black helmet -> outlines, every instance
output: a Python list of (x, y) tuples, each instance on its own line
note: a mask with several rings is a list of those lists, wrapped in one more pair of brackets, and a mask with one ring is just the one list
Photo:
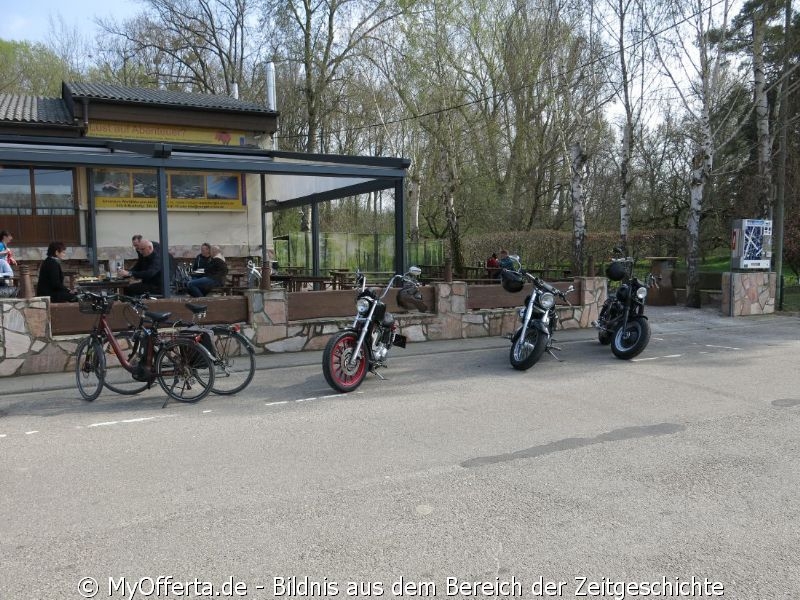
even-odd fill
[(507, 269), (503, 269), (501, 272), (501, 283), (504, 289), (509, 292), (516, 293), (522, 290), (524, 286), (524, 277), (519, 273), (515, 271)]
[(623, 280), (626, 276), (626, 270), (625, 265), (623, 261), (613, 261), (606, 269), (606, 275), (610, 280), (615, 281), (619, 281)]
[(427, 312), (427, 306), (423, 299), (422, 294), (417, 290), (415, 286), (406, 286), (397, 293), (397, 304), (402, 308), (409, 310), (417, 309), (421, 312)]

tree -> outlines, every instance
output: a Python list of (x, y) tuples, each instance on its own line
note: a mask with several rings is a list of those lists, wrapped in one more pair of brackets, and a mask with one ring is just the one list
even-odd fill
[(62, 80), (70, 78), (71, 72), (68, 65), (51, 50), (41, 43), (20, 42), (0, 40), (0, 93), (17, 94), (54, 97), (60, 95)]

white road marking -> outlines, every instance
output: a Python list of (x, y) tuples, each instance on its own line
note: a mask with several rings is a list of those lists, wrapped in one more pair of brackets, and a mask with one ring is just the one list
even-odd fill
[(214, 412), (211, 410), (202, 410), (203, 414)]
[(7, 437), (7, 434), (0, 434), (0, 438), (3, 438)]
[(280, 405), (287, 404), (290, 402), (288, 401), (277, 401), (273, 402), (266, 402), (265, 404), (268, 406)]
[(121, 421), (112, 421), (108, 422), (101, 422), (89, 424), (87, 427), (96, 427), (114, 425), (119, 423)]
[(663, 359), (668, 358), (677, 358), (683, 356), (680, 354), (675, 354), (673, 355), (669, 355), (657, 357), (637, 358), (632, 359), (631, 358), (632, 362), (648, 361)]
[(317, 399), (316, 397), (309, 397), (311, 398), (296, 399), (295, 402), (298, 403), (302, 402), (318, 400)]
[(26, 435), (30, 435), (35, 434), (39, 432), (38, 430), (31, 430), (33, 431), (29, 431), (25, 432)]
[(714, 348), (726, 349), (731, 350), (741, 350), (741, 348), (735, 347), (729, 347), (725, 346), (713, 345), (706, 344), (705, 347)]

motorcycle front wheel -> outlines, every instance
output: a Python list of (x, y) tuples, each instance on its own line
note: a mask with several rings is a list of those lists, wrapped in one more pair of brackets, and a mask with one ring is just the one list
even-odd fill
[(649, 342), (650, 336), (650, 328), (648, 320), (642, 317), (637, 317), (629, 319), (625, 327), (620, 326), (616, 331), (613, 337), (611, 348), (614, 355), (618, 358), (628, 360), (637, 356), (645, 349)]
[(599, 343), (603, 345), (607, 345), (611, 343), (613, 336), (611, 332), (605, 331), (598, 331), (598, 339)]
[(335, 390), (345, 393), (355, 390), (363, 381), (367, 372), (367, 358), (363, 346), (358, 356), (354, 358), (354, 351), (358, 341), (358, 333), (351, 331), (347, 331), (332, 336), (328, 342), (323, 354), (323, 373), (328, 384)]
[(518, 329), (512, 338), (512, 345), (510, 353), (510, 363), (513, 368), (519, 370), (526, 370), (533, 366), (541, 357), (546, 349), (547, 336), (531, 324), (526, 331), (525, 341), (521, 339), (521, 334), (522, 328)]

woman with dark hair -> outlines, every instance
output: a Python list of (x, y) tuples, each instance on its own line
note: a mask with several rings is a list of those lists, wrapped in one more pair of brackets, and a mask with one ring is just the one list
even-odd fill
[(65, 286), (63, 282), (64, 277), (61, 265), (61, 260), (65, 259), (66, 251), (66, 245), (62, 242), (55, 241), (49, 244), (47, 252), (47, 258), (41, 263), (36, 289), (36, 296), (49, 296), (52, 302), (56, 303), (73, 302), (77, 300), (76, 295)]

